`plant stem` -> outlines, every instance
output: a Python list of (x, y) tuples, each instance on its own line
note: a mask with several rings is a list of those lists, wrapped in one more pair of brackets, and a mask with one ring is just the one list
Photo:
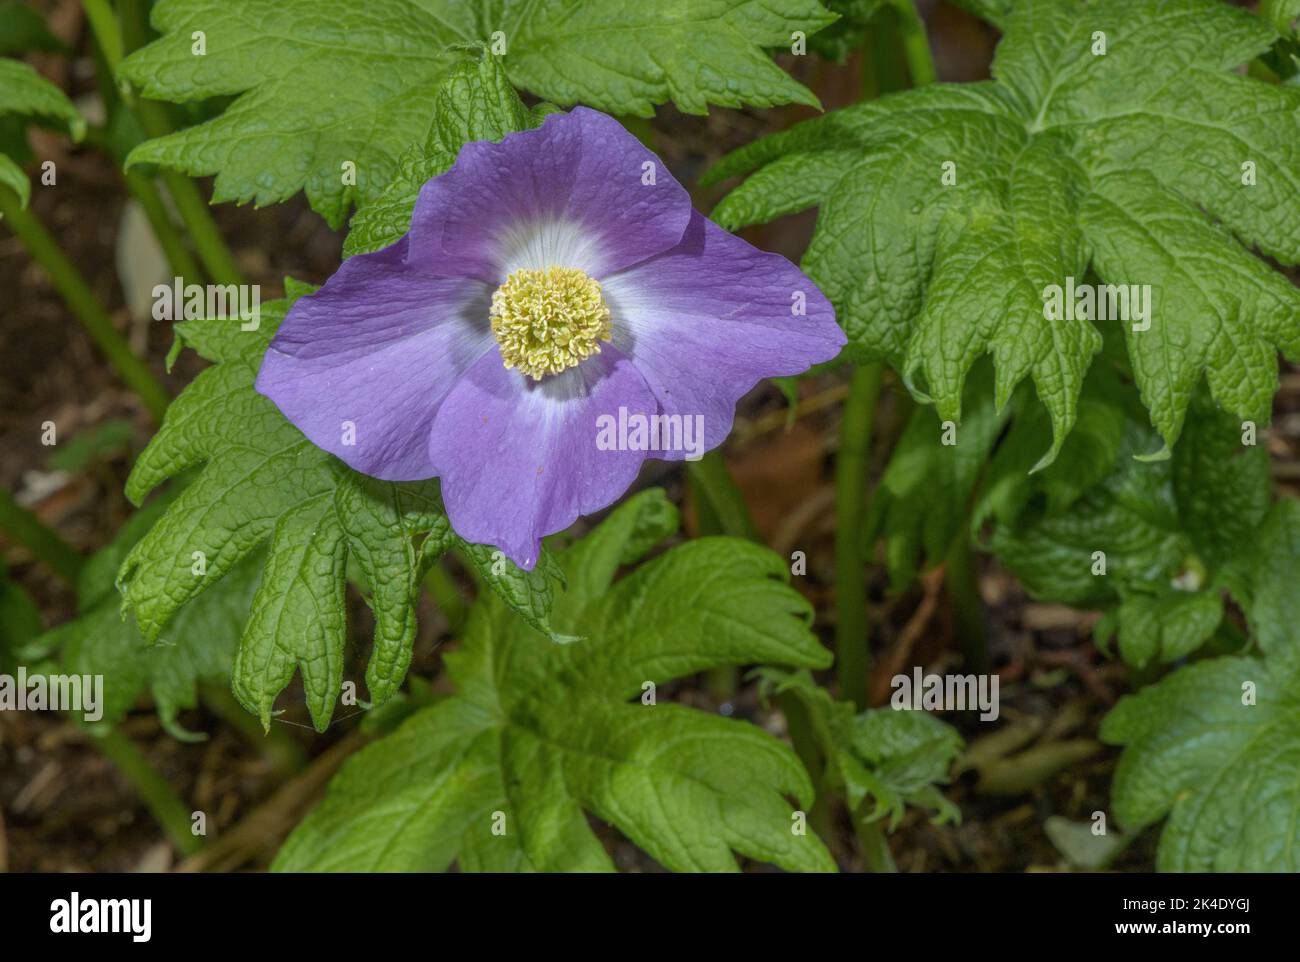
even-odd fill
[[(882, 366), (875, 362), (858, 368), (852, 378), (842, 426), (836, 473), (837, 520), (835, 538), (837, 671), (841, 699), (851, 701), (859, 710), (868, 707), (868, 674), (870, 665), (863, 549), (860, 532), (864, 513), (868, 451), (875, 410), (881, 387)], [(866, 97), (878, 96), (907, 85), (900, 66), (896, 41), (901, 40), (905, 65), (913, 86), (934, 82), (935, 73), (925, 26), (912, 0), (890, 0), (870, 35), (869, 62), (864, 65), (863, 92)]]
[(200, 283), (203, 279), (202, 271), (186, 247), (183, 238), (174, 225), (160, 193), (153, 180), (133, 167), (122, 171), (127, 189), (143, 210), (174, 274), (189, 282)]
[(857, 812), (849, 812), (853, 824), (863, 859), (870, 870), (877, 873), (894, 873), (898, 871), (885, 835), (877, 823), (867, 821)]
[[(159, 173), (186, 228), (207, 273), (215, 283), (223, 285), (241, 285), (246, 282), (221, 234), (197, 185), (183, 173), (159, 167)], [(150, 35), (147, 19), (149, 4), (140, 0), (120, 0), (120, 31), (112, 29), (113, 24), (92, 19), (90, 23), (111, 70), (115, 75), (122, 58), (147, 42)], [(148, 137), (155, 139), (171, 134), (173, 127), (164, 104), (123, 92), (123, 101), (134, 114)], [(117, 59), (112, 55), (115, 48)]]
[(829, 845), (836, 837), (832, 816), (832, 806), (833, 794), (827, 785), (825, 758), (808, 710), (798, 696), (790, 692), (784, 692), (777, 696), (777, 704), (785, 718), (792, 746), (813, 782), (815, 795), (812, 809), (808, 814), (808, 820), (815, 833)]
[(870, 662), (866, 605), (865, 559), (861, 535), (866, 497), (868, 454), (875, 410), (881, 387), (882, 367), (878, 362), (857, 367), (851, 379), (843, 417), (835, 476), (836, 489), (835, 571), (837, 673), (841, 699), (852, 702), (859, 710), (868, 708), (868, 674)]
[(85, 559), (60, 536), (33, 514), (19, 504), (7, 490), (0, 488), (0, 529), (15, 541), (25, 547), (38, 559), (50, 567), (61, 579), (70, 584), (74, 584)]
[[(145, 175), (136, 169), (123, 169), (122, 173), (128, 191), (143, 210), (174, 274), (194, 283), (202, 283), (204, 279), (171, 218), (153, 177)], [(114, 71), (122, 56), (122, 41), (112, 9), (106, 0), (85, 0), (86, 12), (92, 27), (97, 86), (108, 115), (112, 117), (118, 111), (130, 112), (115, 82)], [(89, 130), (84, 141), (112, 156), (117, 166), (123, 162), (104, 126)]]
[[(748, 511), (719, 452), (706, 453), (705, 458), (713, 459), (716, 454), (716, 462), (703, 467), (700, 462), (688, 462), (686, 478), (688, 487), (694, 499), (697, 518), (697, 529), (701, 537), (725, 533), (726, 529), (713, 497), (732, 504), (729, 520), (732, 526), (744, 532), (746, 524), (737, 518), (749, 519)], [(713, 700), (721, 705), (733, 702), (739, 687), (739, 672), (735, 666), (723, 665), (707, 669), (704, 676), (705, 689)], [(742, 532), (741, 537), (749, 536)]]
[(33, 258), (45, 269), (54, 286), (88, 334), (96, 343), (126, 384), (138, 395), (155, 418), (161, 420), (169, 401), (167, 392), (142, 361), (134, 355), (126, 341), (114, 326), (109, 316), (75, 267), (32, 213), (22, 208), (16, 196), (6, 188), (0, 188), (0, 213), (12, 231), (17, 235)]
[(149, 763), (144, 755), (119, 728), (114, 728), (102, 737), (92, 737), (91, 741), (113, 764), (126, 779), (180, 853), (186, 856), (193, 855), (202, 848), (205, 840), (191, 831), (191, 812), (167, 782)]
[[(881, 388), (882, 366), (876, 362), (858, 367), (852, 377), (841, 429), (836, 471), (835, 573), (837, 673), (840, 698), (854, 704), (860, 710), (868, 707), (868, 677), (870, 662), (862, 529), (866, 497), (868, 456), (875, 411)], [(897, 40), (901, 38), (907, 66), (914, 84), (933, 80), (933, 66), (924, 69), (930, 58), (923, 24), (911, 0), (894, 0), (877, 15), (876, 29), (870, 31), (862, 84), (864, 97), (872, 98), (907, 86), (899, 59)]]
[(955, 629), (964, 650), (968, 667), (976, 673), (986, 672), (988, 664), (987, 643), (983, 601), (979, 591), (978, 568), (966, 525), (951, 546), (945, 564), (945, 583), (954, 614)]
[(863, 99), (874, 99), (889, 93), (905, 89), (908, 85), (908, 76), (899, 48), (900, 15), (891, 0), (890, 4), (879, 9), (872, 21), (872, 28), (867, 35), (864, 53), (862, 88)]
[[(173, 170), (160, 169), (160, 175), (177, 209), (178, 214), (185, 225), (205, 270), (215, 284), (243, 286), (246, 281), (212, 216), (208, 204), (193, 181), (185, 175)], [(137, 105), (143, 105), (145, 101), (137, 101)], [(161, 136), (167, 132), (150, 135)]]
[[(969, 666), (978, 673), (987, 670), (987, 643), (982, 600), (979, 593), (978, 572), (968, 532), (963, 531), (950, 548), (945, 569), (945, 580), (949, 598), (954, 610), (957, 634), (962, 643)], [(912, 0), (891, 0), (891, 5), (897, 13), (899, 35), (902, 43), (905, 60), (913, 87), (936, 82), (936, 73), (924, 22)]]
[(82, 0), (82, 6), (93, 35), (103, 54), (111, 73), (115, 71), (124, 54), (122, 36), (118, 26), (116, 17), (109, 0)]
[[(744, 499), (719, 450), (715, 449), (705, 454), (700, 460), (687, 462), (687, 476), (688, 484), (696, 498), (700, 534), (720, 533), (761, 543), (761, 539)], [(705, 677), (706, 689), (719, 704), (734, 701), (739, 685), (737, 669), (732, 666), (720, 666), (707, 671)]]
[(891, 5), (896, 12), (898, 23), (897, 28), (912, 86), (917, 87), (935, 82), (937, 78), (924, 21), (913, 0), (890, 0)]
[(686, 478), (687, 486), (694, 503), (698, 530), (701, 535), (721, 533), (722, 527), (721, 522), (695, 472), (688, 467)]
[(700, 460), (687, 462), (687, 469), (690, 481), (697, 491), (702, 493), (717, 520), (723, 534), (762, 543), (760, 536), (742, 496), (719, 450), (715, 449), (705, 454)]

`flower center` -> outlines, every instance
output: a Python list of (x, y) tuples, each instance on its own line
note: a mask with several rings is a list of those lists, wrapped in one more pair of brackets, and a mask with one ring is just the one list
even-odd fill
[(600, 341), (611, 339), (611, 311), (602, 298), (600, 284), (578, 268), (552, 267), (546, 270), (522, 269), (513, 272), (493, 294), (490, 312), (491, 326), (506, 368), (516, 368), (536, 380), (576, 365), (589, 356), (600, 352)]

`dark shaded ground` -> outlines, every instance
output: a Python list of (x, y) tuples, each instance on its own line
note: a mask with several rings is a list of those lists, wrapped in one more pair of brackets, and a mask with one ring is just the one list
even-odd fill
[[(119, 383), (18, 241), (0, 228), (0, 482), (85, 553), (104, 545), (130, 510), (121, 490), (131, 462), (153, 432), (147, 413)], [(163, 870), (175, 864), (174, 853), (126, 783), (76, 728), (38, 713), (1, 713), (0, 718), (0, 871)], [(357, 740), (358, 717), (340, 718), (325, 737), (307, 731), (299, 692), (288, 691), (282, 728), (316, 760), (307, 777), (285, 783), (259, 750), (231, 725), (202, 708), (185, 714), (182, 724), (211, 737), (200, 744), (180, 744), (161, 731), (147, 704), (140, 704), (125, 729), (184, 798), (206, 812), (220, 851), (198, 864), (217, 868), (262, 867), (296, 814), (318, 795), (318, 780)], [(828, 642), (832, 632), (833, 498), (831, 476), (843, 379), (833, 374), (806, 384), (801, 418), (785, 431), (784, 402), (773, 388), (761, 387), (744, 402), (727, 454), (768, 543), (785, 554), (797, 547), (809, 555), (808, 577), (799, 580), (818, 610), (818, 628)], [(1094, 651), (1090, 615), (1030, 601), (1010, 578), (987, 562), (981, 576), (993, 663), (1002, 678), (1002, 733), (1017, 727), (1044, 745), (1095, 738), (1098, 720), (1124, 689), (1123, 669)], [(946, 793), (963, 810), (961, 825), (935, 826), (913, 811), (890, 841), (903, 871), (1020, 871), (1064, 866), (1042, 827), (1049, 815), (1081, 820), (1106, 807), (1114, 752), (1099, 748), (1089, 759), (1041, 774), (1033, 787), (1008, 795), (980, 794), (969, 776), (959, 777)], [(49, 138), (37, 151), (60, 162), (57, 189), (35, 188), (32, 205), (172, 392), (178, 392), (203, 363), (187, 354), (169, 377), (162, 366), (171, 337), (164, 325), (128, 316), (114, 260), (125, 190), (105, 156)], [(263, 285), (263, 300), (279, 294), (285, 274), (319, 283), (338, 265), (342, 241), (299, 199), (263, 211), (221, 205), (215, 215), (247, 275)], [(718, 111), (706, 119), (664, 109), (655, 124), (658, 149), (682, 181), (690, 184), (725, 151), (810, 114), (810, 110)], [(883, 574), (871, 570), (871, 613), (878, 658), (908, 636), (914, 645), (909, 664), (958, 665), (951, 612), (932, 577), (899, 598), (886, 597)], [(942, 79), (974, 79), (985, 73), (994, 37), (976, 23), (944, 8), (931, 24)], [(51, 420), (68, 439), (115, 418), (130, 424), (130, 444), (106, 452), (74, 474), (55, 472), (40, 439), (42, 421)], [(1270, 443), (1278, 481), (1293, 486), (1300, 478), (1300, 373), (1286, 373)], [(71, 592), (11, 544), (1, 546), (11, 572), (38, 600), (51, 627), (72, 616)], [(790, 67), (832, 107), (854, 100), (858, 88), (857, 69), (791, 60)], [(800, 215), (748, 233), (750, 241), (797, 259), (812, 229), (812, 215)], [(412, 672), (427, 678), (435, 672), (447, 637), (445, 620), (426, 599)], [(88, 60), (37, 59), (51, 77), (79, 95), (94, 90)], [(737, 696), (733, 711), (780, 733), (785, 723), (746, 685)], [(667, 696), (710, 710), (720, 707), (702, 682), (678, 684)], [(1128, 871), (1151, 867), (1154, 837), (1148, 832), (1115, 865)], [(681, 501), (685, 490), (677, 468), (651, 464), (642, 483), (662, 484)], [(47, 3), (70, 40), (81, 37), (76, 3)], [(641, 853), (607, 832), (621, 866), (653, 870)], [(845, 867), (858, 867), (850, 829), (845, 821), (834, 845)], [(987, 734), (977, 721), (950, 718), (970, 740)], [(353, 650), (347, 677), (360, 678), (367, 651)], [(369, 618), (358, 604), (354, 638), (367, 638)], [(697, 193), (697, 205), (706, 211), (722, 193), (717, 188)], [(887, 398), (879, 415), (888, 423), (892, 407)]]

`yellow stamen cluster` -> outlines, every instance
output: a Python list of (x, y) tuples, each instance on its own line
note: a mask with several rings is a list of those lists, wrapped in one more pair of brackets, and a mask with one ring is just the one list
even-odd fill
[(600, 284), (578, 268), (552, 267), (546, 270), (522, 269), (513, 272), (493, 294), (490, 312), (492, 330), (507, 368), (516, 368), (536, 380), (576, 365), (589, 356), (600, 352), (600, 342), (611, 339), (611, 311), (602, 298)]

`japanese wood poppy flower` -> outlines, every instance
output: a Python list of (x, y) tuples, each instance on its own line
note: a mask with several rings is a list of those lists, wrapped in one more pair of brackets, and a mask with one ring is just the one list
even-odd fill
[(731, 429), (736, 401), (764, 377), (797, 374), (836, 355), (845, 341), (826, 297), (786, 258), (758, 250), (693, 210), (687, 193), (661, 162), (615, 120), (594, 110), (551, 114), (539, 128), (464, 146), (452, 168), (423, 185), (406, 235), (385, 250), (351, 257), (316, 293), (297, 301), (271, 343), (256, 384), (309, 439), (360, 472), (390, 481), (439, 477), (450, 521), (462, 538), (497, 546), (524, 569), (535, 565), (542, 538), (613, 502), (632, 484), (645, 457), (683, 459), (718, 446)]

